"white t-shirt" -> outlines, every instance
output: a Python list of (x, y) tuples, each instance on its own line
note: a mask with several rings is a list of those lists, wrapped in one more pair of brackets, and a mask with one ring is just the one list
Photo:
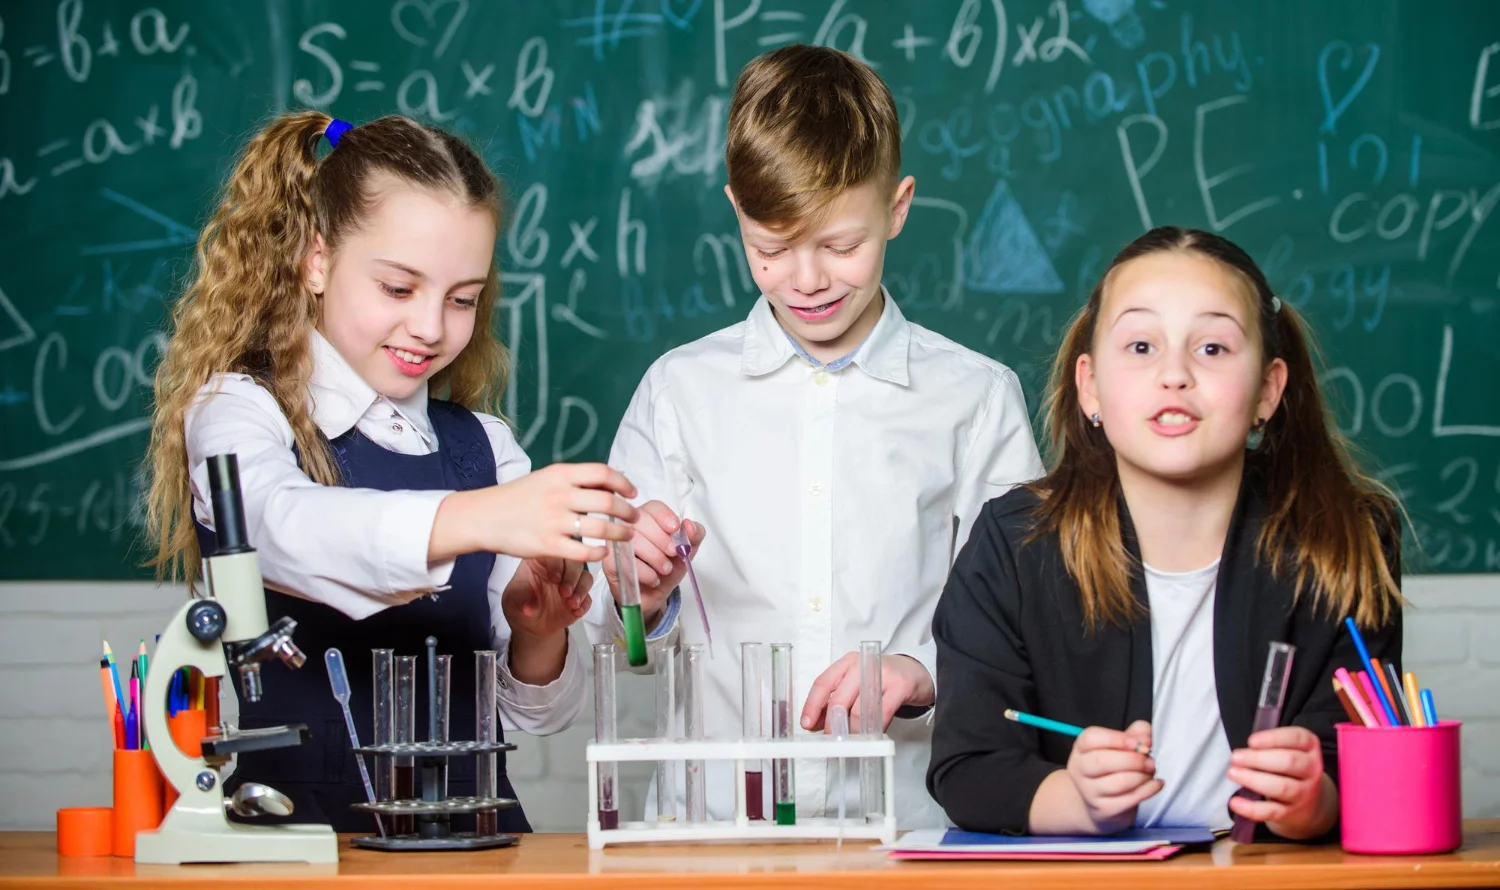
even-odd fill
[(1188, 572), (1168, 573), (1145, 566), (1145, 582), (1150, 606), (1154, 672), (1153, 751), (1158, 777), (1165, 783), (1162, 791), (1138, 805), (1135, 823), (1138, 827), (1205, 826), (1216, 829), (1230, 827), (1232, 820), (1226, 805), (1238, 787), (1226, 778), (1231, 753), (1219, 710), (1214, 665), (1214, 607), (1219, 560), (1211, 565)]

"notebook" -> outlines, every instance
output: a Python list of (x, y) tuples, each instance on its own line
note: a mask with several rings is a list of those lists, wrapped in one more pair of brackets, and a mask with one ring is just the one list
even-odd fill
[(1210, 829), (1197, 827), (1162, 829), (1134, 829), (1107, 836), (1014, 836), (967, 832), (956, 829), (910, 831), (885, 849), (894, 859), (1062, 859), (1104, 861), (1164, 859), (1189, 844), (1212, 843), (1216, 836)]

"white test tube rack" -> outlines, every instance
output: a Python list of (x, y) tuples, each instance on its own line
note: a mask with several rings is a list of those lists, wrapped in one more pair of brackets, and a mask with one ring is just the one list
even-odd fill
[[(599, 850), (610, 844), (661, 842), (722, 841), (759, 841), (865, 839), (894, 844), (897, 832), (894, 811), (894, 741), (884, 736), (878, 738), (850, 737), (839, 739), (825, 735), (807, 735), (791, 739), (707, 740), (634, 739), (608, 743), (589, 742), (586, 749), (589, 778), (587, 834), (589, 849)], [(601, 829), (598, 811), (598, 764), (605, 763), (676, 761), (685, 760), (734, 761), (736, 798), (735, 820), (688, 823), (679, 820), (670, 822), (620, 821), (617, 829)], [(871, 757), (883, 760), (884, 817), (870, 820), (861, 812), (848, 813), (841, 828), (838, 818), (798, 818), (794, 825), (779, 825), (773, 819), (749, 821), (745, 793), (745, 761), (762, 761), (766, 766), (767, 791), (770, 787), (770, 762), (776, 760), (825, 760), (838, 757), (854, 762), (852, 775), (858, 775), (857, 762)], [(771, 815), (775, 806), (767, 806), (766, 813)]]

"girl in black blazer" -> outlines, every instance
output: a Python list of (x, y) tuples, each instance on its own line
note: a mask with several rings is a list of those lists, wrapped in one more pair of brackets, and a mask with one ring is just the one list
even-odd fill
[[(1343, 713), (1329, 681), (1338, 666), (1359, 670), (1358, 655), (1340, 622), (1354, 615), (1373, 656), (1400, 662), (1399, 512), (1382, 488), (1357, 472), (1326, 416), (1307, 340), (1295, 311), (1275, 297), (1255, 262), (1233, 243), (1209, 233), (1161, 227), (1121, 251), (1070, 328), (1054, 367), (1047, 410), (1052, 470), (1043, 479), (988, 503), (958, 558), (933, 619), (938, 661), (935, 725), (928, 788), (956, 824), (971, 831), (1104, 834), (1135, 825), (1203, 824), (1226, 828), (1234, 814), (1264, 824), (1259, 831), (1290, 839), (1322, 838), (1338, 824), (1336, 724)], [(1297, 646), (1280, 728), (1250, 735), (1268, 644), (1277, 640)], [(1077, 740), (1008, 721), (1009, 708), (1088, 727)], [(1263, 795), (1262, 801), (1233, 794), (1240, 787)]]

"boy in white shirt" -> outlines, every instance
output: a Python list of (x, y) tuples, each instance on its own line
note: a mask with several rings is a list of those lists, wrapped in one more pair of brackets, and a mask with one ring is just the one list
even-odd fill
[[(741, 730), (740, 642), (791, 642), (801, 730), (821, 731), (829, 703), (845, 705), (859, 726), (857, 646), (866, 639), (884, 644), (882, 720), (897, 743), (895, 802), (902, 829), (942, 825), (944, 816), (923, 787), (931, 732), (925, 717), (934, 699), (935, 650), (929, 625), (953, 558), (983, 503), (1042, 473), (1020, 384), (1012, 370), (906, 320), (880, 283), (887, 241), (901, 232), (911, 205), (915, 179), (899, 177), (900, 129), (889, 89), (868, 66), (835, 49), (793, 45), (757, 57), (740, 74), (732, 100), (726, 146), (727, 196), (736, 209), (748, 261), (762, 295), (744, 321), (673, 350), (650, 367), (623, 417), (608, 463), (634, 481), (643, 502), (634, 540), (648, 636), (668, 644), (704, 642), (700, 616), (674, 590), (686, 571), (671, 547), (670, 534), (685, 524), (714, 633), (714, 657), (706, 663), (708, 735), (735, 738)], [(843, 792), (850, 812), (860, 812), (854, 769), (842, 789), (833, 789), (821, 764), (801, 760), (794, 783), (799, 816), (833, 812)], [(601, 586), (617, 587), (607, 560), (586, 623), (596, 642), (615, 639), (623, 629)], [(731, 818), (735, 799), (731, 764), (708, 763), (709, 818)]]

